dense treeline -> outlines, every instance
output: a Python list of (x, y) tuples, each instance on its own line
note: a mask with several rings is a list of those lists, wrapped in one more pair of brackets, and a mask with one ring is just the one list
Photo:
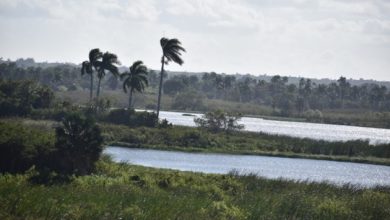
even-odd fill
[[(201, 75), (177, 75), (171, 76), (164, 73), (165, 81), (163, 85), (163, 93), (173, 97), (172, 108), (186, 110), (205, 110), (204, 98), (254, 104), (273, 107), (275, 113), (285, 116), (295, 116), (309, 113), (316, 116), (324, 110), (350, 109), (376, 111), (390, 111), (390, 91), (387, 87), (372, 83), (368, 83), (360, 85), (351, 85), (345, 77), (341, 77), (336, 81), (329, 84), (319, 84), (303, 78), (297, 83), (289, 83), (288, 78), (275, 75), (270, 81), (258, 80), (250, 76), (235, 77), (231, 75), (217, 74), (212, 72)], [(69, 65), (50, 66), (46, 68), (38, 67), (29, 67), (25, 68), (19, 67), (14, 62), (2, 62), (0, 66), (0, 78), (13, 80), (32, 79), (59, 91), (86, 90), (90, 87), (89, 79), (80, 75), (80, 67)], [(151, 91), (157, 92), (159, 77), (157, 71), (149, 70), (147, 76), (147, 80)], [(119, 80), (113, 76), (103, 79), (102, 87), (113, 90), (121, 89)]]
[(345, 77), (340, 77), (337, 81), (330, 84), (318, 84), (314, 83), (309, 79), (302, 78), (298, 85), (289, 83), (287, 77), (275, 76), (269, 82), (262, 80), (257, 80), (251, 77), (236, 78), (235, 76), (212, 73), (205, 73), (201, 78), (183, 75), (175, 76), (166, 81), (164, 85), (164, 91), (168, 94), (177, 96), (189, 90), (194, 91), (210, 99), (219, 99), (238, 102), (243, 102), (260, 104), (270, 106), (275, 110), (279, 110), (282, 115), (300, 114), (308, 110), (337, 109), (359, 109), (381, 111), (390, 111), (390, 92), (387, 87), (374, 84), (365, 84), (360, 86), (352, 85), (347, 81)]
[(54, 99), (54, 93), (50, 88), (46, 86), (42, 86), (33, 81), (14, 81), (2, 80), (0, 77), (0, 116), (22, 116), (30, 114), (34, 109), (46, 109), (51, 107), (53, 103)]

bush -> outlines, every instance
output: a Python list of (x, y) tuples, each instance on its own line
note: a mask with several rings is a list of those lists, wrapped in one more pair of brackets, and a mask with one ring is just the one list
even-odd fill
[(130, 119), (129, 126), (134, 127), (140, 126), (151, 127), (156, 127), (158, 124), (158, 119), (157, 115), (153, 112), (148, 112), (145, 111), (141, 112), (136, 112), (130, 116)]
[(93, 171), (95, 162), (98, 160), (103, 149), (103, 138), (100, 129), (91, 118), (86, 118), (86, 117), (76, 113), (71, 113), (73, 114), (66, 115), (62, 122), (62, 126), (57, 128), (56, 129), (56, 144), (55, 142), (56, 151), (51, 168), (61, 174), (70, 175), (68, 174), (85, 175), (90, 173)]
[(195, 124), (199, 127), (208, 129), (209, 130), (214, 132), (223, 131), (231, 131), (243, 129), (245, 127), (242, 125), (238, 124), (238, 120), (241, 118), (241, 114), (234, 114), (226, 113), (220, 110), (216, 110), (216, 111), (207, 113), (201, 118), (195, 118), (194, 120)]
[(132, 109), (129, 110), (125, 109), (114, 109), (116, 110), (111, 110), (109, 114), (105, 117), (104, 121), (115, 124), (120, 124), (127, 125), (131, 127), (137, 127), (141, 126), (150, 127), (156, 127), (158, 124), (158, 119), (156, 114), (154, 113), (143, 111), (145, 112), (137, 112)]
[(48, 157), (54, 150), (54, 135), (37, 129), (25, 127), (18, 123), (8, 123), (0, 122), (0, 172), (19, 173), (27, 170), (34, 165), (42, 166)]
[(106, 117), (105, 120), (106, 121), (110, 123), (117, 124), (129, 125), (130, 123), (130, 116), (135, 113), (134, 110), (118, 109), (113, 109), (115, 110), (111, 110)]

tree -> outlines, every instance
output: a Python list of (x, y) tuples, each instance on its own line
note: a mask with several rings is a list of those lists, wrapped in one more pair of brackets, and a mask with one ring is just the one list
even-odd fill
[(102, 77), (103, 79), (106, 74), (106, 71), (110, 72), (112, 74), (116, 77), (120, 76), (119, 75), (118, 67), (114, 64), (120, 64), (119, 59), (118, 61), (117, 55), (114, 54), (109, 52), (105, 52), (102, 57), (102, 60), (97, 61), (96, 64), (98, 71), (98, 76), (97, 74), (99, 81), (98, 80), (97, 95), (97, 99), (98, 99), (100, 95), (101, 83)]
[(169, 39), (164, 37), (160, 39), (160, 43), (163, 53), (161, 60), (161, 71), (160, 75), (159, 92), (158, 96), (157, 113), (157, 117), (159, 117), (161, 98), (162, 85), (164, 72), (164, 64), (168, 65), (169, 62), (172, 61), (177, 64), (182, 65), (184, 62), (181, 57), (181, 52), (185, 52), (185, 49), (181, 46), (181, 42), (177, 39)]
[(90, 101), (92, 101), (93, 97), (93, 75), (94, 69), (96, 72), (98, 62), (102, 57), (103, 56), (99, 49), (97, 48), (93, 49), (89, 52), (89, 61), (85, 61), (82, 63), (81, 74), (82, 75), (86, 74), (90, 75)]
[(344, 101), (350, 86), (351, 85), (347, 82), (346, 78), (341, 76), (337, 81), (339, 85), (339, 96), (341, 100), (341, 108), (344, 108)]
[(140, 92), (140, 93), (144, 91), (146, 85), (147, 86), (148, 85), (148, 81), (147, 74), (148, 76), (148, 71), (146, 67), (143, 63), (142, 61), (135, 61), (129, 68), (129, 72), (126, 72), (121, 75), (121, 79), (124, 79), (123, 85), (123, 89), (126, 94), (128, 89), (129, 89), (129, 108), (132, 108), (132, 96), (134, 91)]
[(85, 175), (90, 173), (93, 171), (95, 162), (98, 160), (103, 149), (103, 138), (100, 129), (91, 118), (87, 118), (76, 113), (71, 113), (73, 114), (66, 115), (62, 122), (62, 126), (57, 128), (56, 129), (56, 141), (55, 146), (56, 150), (56, 154), (53, 166), (56, 171), (62, 174), (68, 175), (72, 174), (79, 175)]

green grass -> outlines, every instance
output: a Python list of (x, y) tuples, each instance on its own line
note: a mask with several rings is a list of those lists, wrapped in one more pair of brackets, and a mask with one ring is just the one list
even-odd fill
[(283, 180), (270, 180), (249, 175), (245, 176), (238, 176), (233, 173), (226, 175), (218, 175), (183, 172), (161, 169), (148, 168), (120, 163), (115, 165), (106, 158), (99, 161), (95, 174), (88, 176), (74, 177), (72, 182), (58, 185), (32, 185), (28, 180), (33, 172), (22, 175), (0, 175), (0, 219), (390, 219), (390, 188), (358, 189), (347, 185), (338, 187), (323, 183), (298, 182)]

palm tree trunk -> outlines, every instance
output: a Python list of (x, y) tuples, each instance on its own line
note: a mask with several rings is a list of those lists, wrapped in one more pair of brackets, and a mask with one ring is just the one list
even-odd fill
[(131, 89), (129, 95), (129, 103), (128, 108), (131, 109), (132, 107), (132, 99), (133, 89)]
[(160, 107), (161, 101), (162, 84), (163, 80), (164, 70), (164, 65), (165, 61), (164, 58), (165, 58), (163, 55), (161, 63), (162, 62), (160, 77), (159, 90), (158, 98), (157, 111), (157, 118), (159, 118)]
[(93, 73), (91, 73), (90, 88), (90, 102), (92, 102), (93, 96)]
[(99, 98), (100, 93), (100, 89), (101, 85), (100, 87), (101, 83), (101, 78), (99, 78), (97, 90), (97, 95), (96, 96), (98, 100)]

